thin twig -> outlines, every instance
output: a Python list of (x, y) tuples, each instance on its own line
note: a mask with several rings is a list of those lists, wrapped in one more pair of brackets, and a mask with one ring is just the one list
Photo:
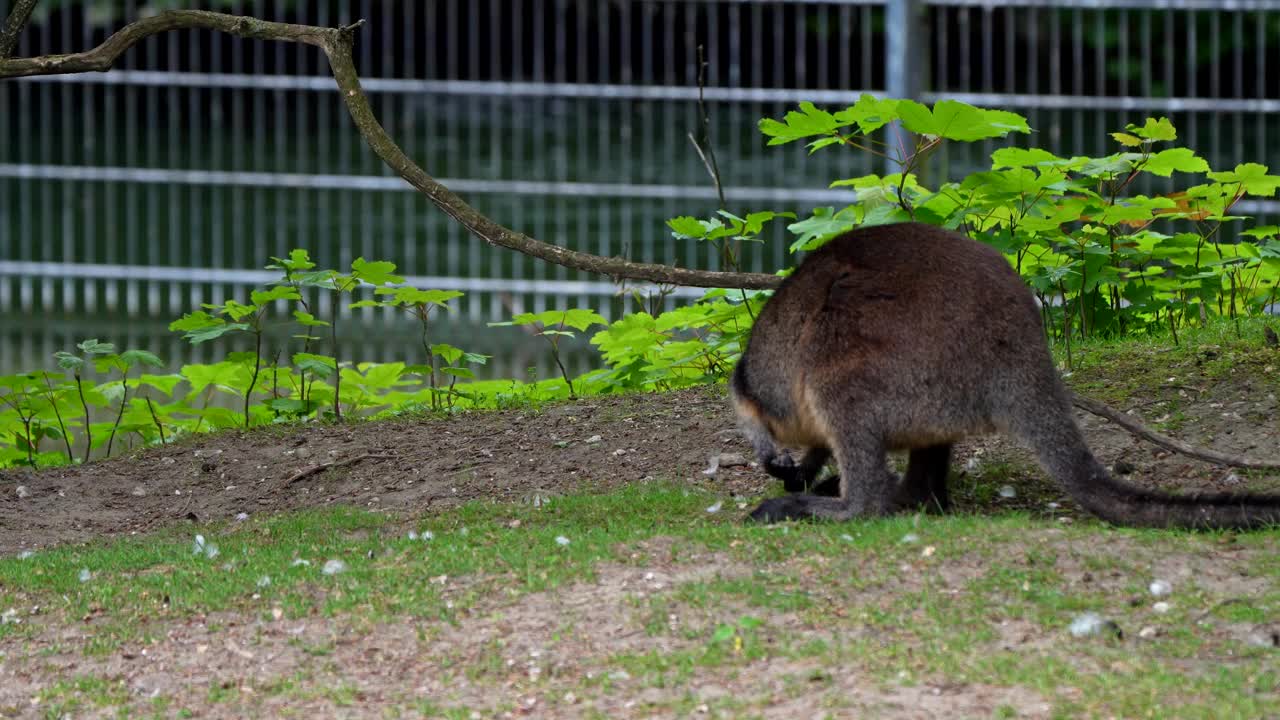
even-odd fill
[(704, 98), (706, 62), (704, 58), (704, 46), (700, 44), (698, 48), (698, 107), (701, 115), (702, 131), (702, 141), (701, 146), (690, 132), (688, 136), (709, 174), (713, 183), (718, 196), (721, 209), (727, 209), (727, 201), (722, 185), (721, 176), (711, 143), (710, 121)]
[(1249, 469), (1266, 470), (1280, 469), (1280, 461), (1262, 461), (1195, 447), (1156, 432), (1129, 416), (1100, 402), (1071, 393), (1071, 402), (1077, 407), (1110, 420), (1136, 436), (1176, 453), (1215, 464)]
[(367, 459), (393, 459), (399, 456), (392, 454), (381, 454), (365, 453), (350, 458), (309, 466), (301, 469), (286, 479), (285, 484), (289, 485), (324, 470), (351, 465)]
[(1193, 624), (1198, 624), (1206, 619), (1209, 615), (1226, 606), (1238, 604), (1246, 605), (1250, 605), (1250, 600), (1242, 597), (1232, 597), (1221, 601), (1208, 608), (1197, 615), (1193, 620)]

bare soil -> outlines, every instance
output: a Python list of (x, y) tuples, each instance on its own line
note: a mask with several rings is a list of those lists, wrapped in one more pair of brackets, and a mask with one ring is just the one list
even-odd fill
[[(713, 456), (729, 454), (750, 462), (750, 448), (737, 431), (722, 387), (705, 387), (670, 393), (597, 397), (528, 410), (468, 413), (455, 416), (221, 432), (92, 464), (47, 469), (0, 471), (0, 555), (107, 536), (136, 533), (188, 521), (211, 521), (341, 503), (388, 511), (435, 512), (472, 500), (517, 501), (567, 492), (607, 490), (647, 478), (688, 480), (739, 496), (755, 496), (771, 487), (769, 479), (752, 464), (732, 464), (706, 475)], [(1275, 394), (1244, 377), (1202, 389), (1192, 398), (1179, 386), (1165, 392), (1177, 401), (1183, 425), (1178, 437), (1225, 451), (1267, 458), (1280, 456), (1280, 407)], [(1280, 486), (1280, 474), (1243, 473), (1178, 456), (1140, 441), (1100, 418), (1077, 413), (1092, 449), (1108, 467), (1123, 460), (1130, 482), (1180, 490), (1265, 488)], [(977, 438), (957, 448), (953, 463), (971, 476), (997, 462), (1021, 495), (1000, 505), (1042, 510), (1046, 500), (1071, 505), (1039, 471), (1031, 455), (1003, 437)], [(962, 477), (957, 499), (961, 510), (981, 509), (984, 497), (966, 496)], [(1160, 414), (1160, 398), (1152, 398), (1145, 409)]]

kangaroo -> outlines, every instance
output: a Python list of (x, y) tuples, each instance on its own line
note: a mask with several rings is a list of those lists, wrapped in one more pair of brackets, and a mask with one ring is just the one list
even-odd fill
[[(751, 513), (751, 519), (767, 522), (809, 518), (839, 520), (887, 514), (920, 504), (942, 512), (949, 508), (946, 478), (953, 443), (968, 435), (1004, 432), (1030, 447), (1043, 468), (1086, 510), (1114, 524), (1151, 527), (1250, 528), (1280, 522), (1280, 495), (1213, 494), (1184, 496), (1143, 489), (1114, 479), (1091, 453), (1073, 416), (1070, 397), (1053, 364), (1035, 299), (1001, 253), (960, 233), (917, 222), (853, 229), (808, 255), (763, 307), (731, 381), (731, 401), (763, 468), (794, 494), (768, 499)], [(908, 468), (901, 479), (886, 466), (887, 451), (908, 450)], [(833, 454), (839, 475), (814, 488), (810, 487)], [(797, 463), (782, 447), (805, 449)]]

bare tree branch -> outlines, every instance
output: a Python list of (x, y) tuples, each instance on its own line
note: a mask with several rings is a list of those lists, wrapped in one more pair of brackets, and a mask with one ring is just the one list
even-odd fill
[(205, 11), (168, 11), (129, 24), (92, 50), (75, 54), (0, 60), (0, 78), (106, 70), (133, 44), (150, 35), (176, 29), (199, 28), (216, 30), (244, 37), (307, 43), (321, 48), (327, 54), (338, 88), (359, 131), (380, 159), (434, 204), (484, 241), (573, 269), (612, 277), (697, 287), (764, 289), (776, 287), (781, 279), (773, 274), (701, 271), (590, 254), (545, 243), (501, 225), (484, 216), (414, 163), (398, 146), (378, 122), (362, 89), (352, 60), (353, 32), (362, 22), (336, 29), (271, 22)]
[(1135, 419), (1103, 403), (1071, 393), (1071, 401), (1075, 406), (1095, 415), (1108, 419), (1138, 437), (1164, 448), (1182, 455), (1216, 464), (1247, 469), (1272, 470), (1280, 469), (1280, 461), (1256, 460), (1196, 447), (1153, 431)]
[(0, 60), (7, 59), (12, 55), (17, 43), (17, 39), (28, 22), (38, 0), (17, 0), (10, 13), (8, 18), (0, 32)]
[(775, 288), (782, 280), (773, 274), (700, 271), (589, 254), (542, 242), (499, 224), (480, 213), (431, 177), (402, 151), (377, 121), (361, 86), (351, 58), (351, 42), (349, 34), (333, 47), (326, 48), (331, 67), (349, 111), (361, 133), (375, 153), (398, 174), (416, 188), (440, 209), (486, 242), (508, 248), (562, 266), (608, 276), (616, 280), (623, 278), (684, 286), (759, 289)]
[(330, 45), (338, 45), (337, 38), (341, 31), (337, 29), (265, 21), (250, 17), (195, 10), (167, 11), (130, 23), (109, 37), (94, 49), (78, 53), (27, 58), (0, 58), (0, 78), (7, 78), (109, 70), (123, 52), (146, 37), (173, 30), (197, 28), (215, 30), (242, 37), (307, 43), (323, 49)]

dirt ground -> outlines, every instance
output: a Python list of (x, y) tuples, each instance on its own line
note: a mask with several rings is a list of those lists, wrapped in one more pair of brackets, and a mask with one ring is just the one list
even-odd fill
[[(66, 543), (139, 532), (188, 521), (210, 521), (340, 503), (392, 511), (435, 511), (478, 498), (515, 501), (571, 491), (606, 490), (646, 478), (686, 480), (736, 495), (751, 496), (769, 489), (769, 481), (758, 468), (730, 460), (713, 475), (704, 474), (713, 456), (728, 454), (752, 461), (747, 444), (738, 432), (723, 389), (710, 387), (672, 393), (598, 397), (530, 410), (472, 413), (444, 419), (421, 419), (223, 432), (88, 465), (40, 470), (0, 470), (0, 556)], [(1280, 457), (1280, 401), (1243, 377), (1233, 382), (1221, 382), (1190, 398), (1181, 387), (1169, 387), (1168, 396), (1178, 398), (1184, 427), (1176, 435), (1189, 442), (1256, 457)], [(1121, 461), (1131, 482), (1166, 488), (1226, 490), (1280, 485), (1280, 476), (1249, 475), (1181, 457), (1139, 441), (1108, 422), (1082, 412), (1077, 415), (1096, 454), (1109, 468)], [(1009, 481), (1031, 483), (1039, 491), (1020, 493), (1038, 509), (1058, 491), (1035, 470), (1031, 455), (1002, 437), (976, 438), (957, 448), (953, 463), (959, 469), (1003, 463), (1013, 468)], [(964, 490), (957, 492), (959, 509), (967, 509)], [(1160, 414), (1157, 397), (1145, 409)], [(1069, 509), (1065, 496), (1055, 500)]]

